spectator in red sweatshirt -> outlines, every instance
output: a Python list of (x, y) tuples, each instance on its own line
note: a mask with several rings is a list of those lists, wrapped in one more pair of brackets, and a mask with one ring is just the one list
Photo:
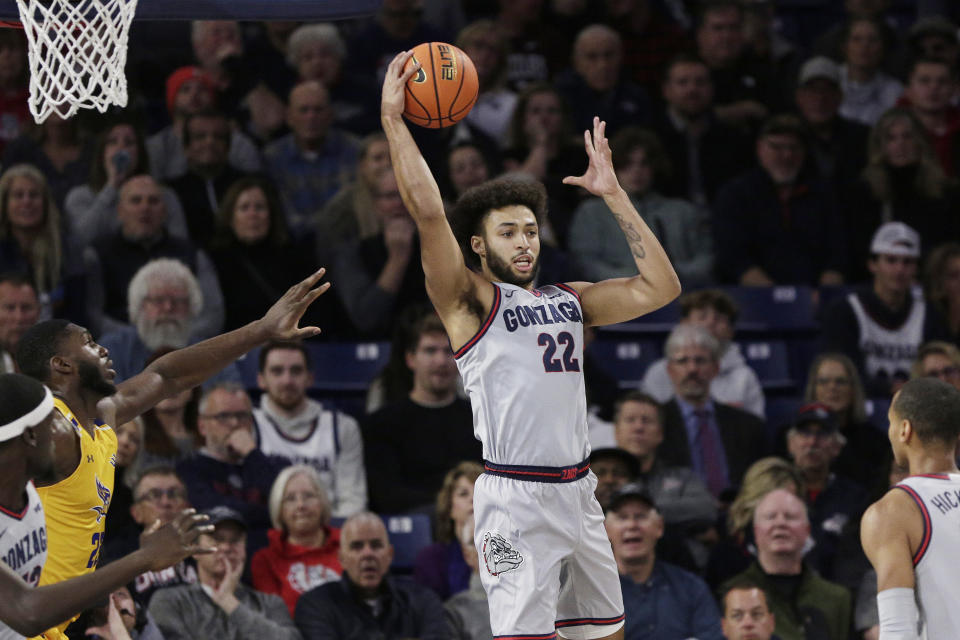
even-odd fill
[(272, 487), (269, 499), (269, 510), (273, 528), (268, 531), (268, 545), (253, 556), (251, 563), (251, 573), (254, 586), (258, 591), (279, 595), (286, 603), (292, 616), (300, 594), (327, 582), (338, 580), (342, 571), (338, 555), (340, 544), (340, 530), (329, 526), (331, 510), (330, 502), (317, 471), (312, 466), (300, 464), (287, 467), (279, 474)]

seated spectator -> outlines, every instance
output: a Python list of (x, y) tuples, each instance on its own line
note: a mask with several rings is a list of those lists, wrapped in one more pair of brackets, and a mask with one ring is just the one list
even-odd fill
[(706, 484), (711, 493), (716, 496), (726, 489), (737, 485), (747, 467), (760, 457), (764, 448), (763, 439), (764, 426), (761, 420), (747, 412), (713, 400), (710, 395), (710, 385), (718, 371), (721, 352), (719, 342), (702, 327), (682, 324), (673, 329), (666, 342), (667, 371), (674, 387), (674, 396), (664, 407), (664, 441), (660, 454), (667, 465), (691, 467)]
[[(66, 224), (72, 239), (78, 246), (85, 246), (91, 243), (98, 237), (116, 232), (119, 227), (117, 212), (119, 189), (128, 177), (151, 173), (142, 130), (129, 119), (118, 118), (115, 123), (106, 126), (97, 134), (88, 182), (73, 188), (67, 195), (65, 204)], [(161, 186), (161, 194), (167, 215), (166, 227), (169, 234), (187, 238), (188, 233), (184, 212), (176, 195), (169, 187)]]
[(606, 25), (592, 24), (580, 30), (573, 43), (572, 68), (560, 74), (554, 82), (570, 108), (572, 124), (575, 130), (591, 130), (595, 115), (607, 123), (606, 134), (611, 137), (626, 125), (639, 125), (648, 122), (651, 116), (651, 104), (645, 90), (622, 75), (623, 42), (618, 32)]
[[(215, 267), (224, 303), (224, 330), (233, 330), (260, 318), (285, 291), (317, 267), (310, 243), (296, 242), (289, 237), (287, 225), (276, 191), (263, 177), (250, 176), (238, 179), (224, 194), (217, 216), (217, 229), (210, 251), (210, 257)], [(350, 336), (352, 331), (336, 296), (319, 305), (311, 306), (301, 320), (306, 325), (321, 326), (325, 338)]]
[(872, 236), (883, 222), (900, 221), (919, 232), (921, 247), (932, 247), (946, 239), (960, 237), (960, 224), (954, 222), (952, 213), (960, 202), (956, 187), (945, 175), (935, 156), (919, 121), (907, 109), (895, 108), (887, 112), (879, 119), (870, 135), (868, 155), (870, 159), (861, 176), (851, 185), (843, 208), (852, 245), (849, 268), (853, 281), (860, 282), (869, 276), (865, 269), (869, 255)]
[(929, 15), (920, 17), (909, 29), (907, 45), (913, 58), (927, 58), (943, 60), (956, 69), (957, 64), (960, 60), (960, 40), (958, 40), (958, 26), (941, 15)]
[(640, 474), (640, 467), (637, 456), (620, 447), (607, 447), (595, 448), (591, 447), (590, 460), (591, 469), (597, 478), (597, 485), (594, 494), (602, 509), (607, 508), (614, 493), (624, 485), (635, 480)]
[(857, 179), (867, 161), (867, 142), (869, 130), (866, 126), (840, 115), (839, 110), (843, 97), (840, 81), (840, 70), (838, 65), (828, 58), (820, 56), (807, 60), (801, 68), (793, 95), (799, 116), (808, 129), (808, 161), (816, 170), (818, 177), (829, 181), (836, 187), (844, 187)]
[(443, 178), (445, 183), (441, 188), (444, 198), (445, 209), (451, 211), (460, 195), (470, 188), (479, 185), (491, 178), (493, 173), (489, 159), (485, 156), (483, 147), (473, 142), (467, 141), (453, 145), (447, 152)]
[(542, 21), (543, 3), (537, 2), (513, 2), (509, 0), (498, 0), (496, 15), (493, 19), (508, 44), (507, 64), (507, 85), (511, 90), (519, 92), (524, 91), (534, 84), (548, 82), (555, 76), (559, 69), (569, 61), (570, 41), (556, 28), (546, 24)]
[(138, 416), (132, 420), (118, 425), (115, 429), (118, 443), (114, 467), (115, 479), (110, 505), (114, 509), (105, 526), (104, 536), (114, 537), (119, 533), (135, 529), (135, 523), (130, 512), (133, 502), (132, 488), (142, 468), (140, 455), (144, 437), (144, 426), (142, 418)]
[(13, 356), (21, 336), (39, 320), (40, 305), (34, 288), (27, 276), (16, 273), (0, 274), (0, 373), (16, 373), (17, 367)]
[(343, 183), (351, 179), (355, 170), (360, 145), (353, 136), (333, 127), (334, 115), (328, 91), (320, 81), (310, 80), (299, 83), (290, 91), (287, 112), (287, 124), (292, 132), (267, 145), (264, 150), (266, 169), (282, 195), (289, 226), (296, 237), (306, 234), (311, 221)]
[[(133, 504), (130, 508), (130, 514), (137, 526), (137, 531), (127, 531), (124, 536), (111, 536), (104, 548), (101, 562), (105, 564), (138, 548), (140, 531), (148, 528), (158, 521), (162, 524), (170, 523), (184, 509), (189, 507), (186, 488), (172, 466), (154, 466), (144, 468), (132, 485)], [(194, 584), (197, 580), (196, 568), (191, 559), (186, 559), (162, 571), (150, 571), (140, 575), (131, 584), (131, 593), (141, 607), (147, 607), (153, 595), (160, 589), (172, 586)]]
[(542, 182), (547, 190), (551, 225), (546, 240), (564, 246), (570, 219), (580, 199), (578, 191), (562, 184), (562, 179), (567, 176), (583, 174), (587, 159), (583, 151), (582, 134), (578, 139), (571, 124), (567, 106), (560, 94), (549, 84), (532, 84), (519, 95), (510, 125), (507, 148), (504, 152), (504, 168), (509, 172), (520, 173)]
[(936, 310), (944, 322), (951, 340), (960, 345), (960, 242), (945, 242), (932, 250), (927, 257), (924, 275), (924, 293), (927, 300)]
[(92, 155), (90, 145), (85, 143), (78, 118), (64, 119), (54, 112), (40, 125), (31, 125), (19, 136), (6, 144), (0, 164), (5, 170), (19, 164), (34, 166), (49, 187), (50, 200), (59, 209), (63, 208), (66, 196), (73, 187), (83, 184), (87, 178)]
[(365, 77), (343, 71), (347, 53), (346, 44), (334, 23), (302, 25), (292, 32), (287, 42), (287, 62), (295, 71), (300, 82), (319, 81), (327, 90), (333, 117), (332, 126), (358, 136), (364, 136), (379, 129), (379, 97), (375, 84)]
[(718, 120), (714, 111), (714, 87), (709, 68), (703, 60), (691, 54), (682, 53), (671, 59), (666, 68), (661, 88), (664, 106), (655, 116), (653, 126), (669, 158), (672, 174), (662, 184), (663, 193), (669, 196), (682, 198), (704, 207), (712, 203), (720, 187), (753, 165), (754, 157), (749, 151), (749, 138), (737, 129)]
[(654, 399), (643, 392), (631, 391), (621, 397), (616, 406), (614, 416), (616, 441), (619, 449), (627, 452), (639, 463), (637, 472), (632, 474), (628, 480), (641, 480), (658, 506), (658, 511), (667, 525), (677, 525), (689, 530), (708, 528), (716, 521), (717, 513), (716, 501), (700, 478), (688, 467), (668, 466), (658, 457), (657, 451), (664, 438), (662, 409)]
[(367, 484), (363, 458), (363, 446), (359, 426), (354, 418), (308, 397), (306, 392), (314, 380), (308, 351), (302, 343), (276, 341), (265, 344), (259, 352), (258, 386), (263, 392), (259, 406), (254, 412), (259, 448), (264, 454), (285, 458), (293, 463), (310, 465), (316, 472), (328, 503), (327, 507), (333, 517), (345, 518), (367, 507)]
[(215, 270), (207, 254), (187, 239), (170, 235), (165, 228), (166, 212), (159, 185), (150, 175), (138, 175), (128, 179), (120, 188), (117, 211), (120, 226), (117, 231), (101, 236), (83, 251), (86, 274), (86, 305), (92, 331), (99, 335), (120, 329), (131, 321), (129, 287), (133, 277), (147, 263), (161, 258), (174, 259), (186, 265), (196, 277), (202, 295), (194, 311), (197, 320), (192, 332), (199, 337), (209, 337), (219, 333), (223, 323), (223, 300)]
[[(179, 349), (202, 339), (202, 310), (205, 298), (198, 281), (181, 261), (169, 258), (158, 258), (147, 263), (136, 271), (128, 286), (127, 301), (131, 324), (123, 324), (103, 335), (100, 342), (109, 349), (118, 382), (132, 377), (141, 371), (153, 354), (161, 348)], [(239, 380), (239, 373), (232, 364), (215, 377), (219, 380)]]
[(624, 486), (615, 494), (605, 513), (605, 524), (619, 572), (626, 619), (623, 637), (627, 640), (638, 640), (642, 638), (674, 638), (678, 640), (693, 637), (703, 640), (722, 638), (720, 619), (715, 603), (706, 584), (697, 576), (671, 564), (656, 559), (656, 543), (664, 533), (664, 522), (653, 499), (641, 484), (633, 483)]
[(828, 406), (819, 404), (807, 404), (800, 409), (787, 433), (787, 448), (790, 457), (803, 477), (807, 492), (806, 499), (813, 540), (816, 544), (808, 562), (825, 578), (838, 581), (840, 572), (836, 570), (845, 544), (858, 547), (857, 537), (859, 520), (869, 503), (867, 490), (850, 479), (834, 471), (833, 464), (845, 444)]
[[(684, 200), (665, 198), (657, 192), (657, 186), (669, 170), (667, 155), (655, 134), (643, 129), (628, 127), (616, 134), (611, 141), (614, 167), (620, 184), (668, 254), (683, 286), (702, 286), (711, 282), (713, 269), (713, 250), (708, 213)], [(581, 203), (575, 211), (568, 235), (568, 245), (584, 279), (590, 281), (637, 275), (637, 264), (617, 221), (602, 198), (592, 197)]]
[(623, 43), (623, 66), (625, 75), (641, 86), (651, 95), (658, 89), (663, 69), (671, 58), (689, 49), (691, 44), (689, 36), (679, 24), (669, 15), (669, 11), (658, 3), (647, 0), (627, 0), (627, 1), (605, 3), (605, 22), (620, 33)]
[[(738, 344), (733, 342), (734, 330), (740, 311), (736, 303), (728, 294), (718, 289), (706, 289), (697, 292), (685, 294), (680, 298), (681, 314), (680, 323), (703, 327), (719, 342), (722, 353), (719, 364), (719, 371), (710, 384), (711, 397), (720, 402), (746, 410), (760, 418), (764, 418), (765, 398), (757, 375), (746, 363)], [(665, 357), (649, 365), (640, 387), (661, 403), (667, 402), (674, 394), (674, 389), (667, 371), (668, 362)]]
[(960, 389), (960, 350), (953, 344), (942, 341), (931, 341), (921, 346), (911, 369), (910, 375), (911, 379), (922, 377), (935, 377)]
[(315, 468), (309, 465), (298, 464), (287, 467), (277, 476), (270, 493), (269, 510), (273, 526), (268, 532), (269, 545), (253, 554), (250, 569), (254, 588), (263, 593), (278, 595), (284, 600), (292, 617), (298, 600), (302, 594), (322, 584), (339, 580), (342, 569), (339, 561), (340, 541), (340, 530), (330, 526), (331, 506), (327, 493)]
[(17, 29), (7, 29), (0, 32), (0, 56), (4, 61), (0, 77), (0, 155), (8, 143), (15, 139), (29, 127), (32, 117), (29, 111), (28, 101), (29, 72), (27, 62), (27, 43), (22, 31)]
[(339, 276), (338, 294), (351, 322), (360, 334), (371, 337), (384, 337), (396, 322), (404, 305), (429, 302), (424, 285), (425, 278), (419, 256), (419, 242), (414, 222), (403, 201), (393, 171), (385, 168), (378, 175), (374, 192), (376, 214), (383, 230), (377, 234), (351, 243), (339, 249), (335, 262)]
[(217, 103), (233, 111), (232, 116), (245, 121), (246, 127), (254, 137), (260, 140), (268, 140), (283, 124), (283, 102), (254, 71), (260, 66), (250, 60), (245, 49), (239, 22), (226, 20), (196, 20), (191, 23), (191, 44), (195, 64), (212, 78), (217, 92)]
[(431, 314), (423, 317), (412, 334), (417, 336), (405, 353), (406, 363), (413, 375), (413, 385), (406, 399), (385, 406), (362, 420), (364, 450), (371, 504), (382, 513), (398, 513), (431, 507), (448, 471), (460, 461), (482, 461), (482, 448), (473, 433), (473, 415), (469, 402), (457, 397), (458, 374), (447, 336), (438, 316)]
[(385, 135), (379, 131), (367, 136), (361, 141), (355, 175), (353, 179), (342, 186), (318, 213), (313, 222), (317, 244), (317, 255), (322, 263), (333, 253), (338, 245), (368, 238), (382, 231), (380, 219), (376, 214), (376, 179), (382, 171), (391, 167), (389, 149)]
[(770, 609), (766, 592), (755, 584), (746, 580), (741, 580), (729, 585), (721, 597), (722, 615), (721, 622), (725, 640), (777, 640), (773, 634), (775, 626), (775, 617)]
[(960, 108), (951, 103), (956, 91), (954, 72), (949, 63), (936, 59), (918, 59), (913, 62), (909, 70), (906, 88), (902, 97), (898, 104), (910, 110), (921, 124), (926, 133), (935, 154), (945, 174), (950, 177), (957, 177), (959, 169), (956, 149), (960, 124)]
[(794, 81), (803, 60), (801, 48), (789, 40), (796, 34), (788, 34), (786, 29), (782, 29), (782, 20), (777, 8), (772, 0), (755, 0), (743, 4), (743, 33), (744, 45), (750, 57), (758, 61), (763, 67), (772, 71), (776, 87), (784, 103), (789, 103), (795, 86)]
[(871, 20), (877, 27), (877, 39), (882, 45), (885, 53), (880, 59), (886, 66), (890, 66), (888, 58), (892, 57), (899, 45), (899, 38), (897, 32), (896, 24), (888, 14), (891, 4), (888, 0), (875, 1), (871, 0), (843, 0), (843, 10), (846, 15), (846, 20), (836, 22), (813, 42), (813, 49), (817, 55), (827, 56), (835, 60), (841, 59), (843, 52), (843, 47), (852, 24), (860, 20)]
[(845, 260), (843, 229), (831, 189), (818, 177), (801, 174), (806, 156), (805, 137), (802, 123), (794, 115), (779, 115), (765, 122), (756, 144), (759, 166), (743, 174), (728, 184), (718, 193), (714, 209), (714, 230), (718, 274), (724, 282), (749, 286), (770, 286), (776, 284), (834, 285), (842, 283)]
[(508, 47), (503, 34), (492, 20), (482, 19), (471, 23), (462, 29), (457, 36), (456, 46), (465, 52), (474, 64), (478, 78), (478, 96), (476, 102), (465, 118), (467, 123), (498, 143), (501, 147), (506, 144), (509, 124), (517, 102), (517, 94), (506, 87)]
[(218, 506), (205, 511), (215, 529), (212, 533), (200, 534), (199, 543), (209, 547), (215, 546), (218, 550), (211, 554), (200, 554), (195, 556), (198, 580), (196, 584), (164, 588), (151, 599), (149, 611), (166, 637), (202, 640), (213, 638), (229, 640), (261, 640), (266, 637), (275, 640), (301, 640), (281, 597), (275, 595), (262, 593), (239, 582), (246, 563), (247, 525), (240, 513), (228, 507)]
[(726, 535), (712, 548), (705, 575), (708, 584), (715, 590), (724, 582), (748, 568), (756, 553), (752, 524), (757, 504), (766, 494), (776, 489), (785, 489), (802, 499), (807, 495), (802, 475), (794, 465), (781, 457), (771, 456), (760, 459), (750, 466), (744, 475), (738, 492), (729, 506), (726, 516)]
[(753, 527), (757, 550), (757, 557), (747, 570), (730, 580), (722, 589), (742, 578), (748, 579), (758, 585), (770, 597), (769, 606), (775, 618), (775, 633), (785, 640), (815, 637), (842, 640), (847, 639), (851, 620), (851, 597), (846, 589), (819, 576), (803, 559), (805, 544), (810, 532), (807, 510), (802, 500), (788, 490), (776, 489), (764, 496), (756, 506), (753, 519)]
[(894, 105), (903, 92), (903, 85), (896, 79), (881, 70), (886, 48), (882, 35), (882, 24), (871, 18), (854, 18), (845, 27), (843, 34), (843, 63), (840, 67), (840, 84), (843, 96), (839, 112), (841, 116), (872, 127), (884, 112)]
[(297, 80), (297, 71), (289, 66), (288, 55), (290, 36), (303, 24), (299, 21), (285, 20), (267, 20), (259, 22), (256, 30), (251, 29), (252, 33), (245, 37), (245, 57), (257, 68), (252, 72), (277, 96), (286, 96)]
[(269, 493), (278, 474), (287, 464), (287, 460), (269, 457), (257, 448), (251, 401), (245, 390), (235, 383), (220, 383), (205, 391), (200, 401), (198, 427), (205, 444), (194, 456), (180, 461), (177, 465), (177, 472), (186, 484), (190, 503), (199, 510), (209, 509), (219, 505), (226, 506), (242, 514), (248, 547), (251, 551), (263, 548), (267, 542), (266, 532), (271, 525), (267, 506)]
[[(188, 161), (185, 149), (185, 123), (189, 116), (208, 111), (214, 107), (216, 92), (214, 79), (205, 71), (193, 65), (177, 68), (166, 80), (166, 106), (172, 123), (148, 138), (145, 143), (152, 175), (159, 180), (170, 180), (188, 172)], [(227, 157), (227, 163), (239, 172), (256, 172), (262, 169), (262, 161), (254, 141), (236, 128), (230, 127)]]
[(775, 69), (752, 55), (746, 47), (743, 32), (744, 11), (741, 4), (732, 0), (716, 0), (700, 5), (695, 33), (697, 55), (709, 66), (715, 94), (715, 109), (717, 117), (722, 121), (745, 131), (753, 130), (770, 115), (770, 110), (780, 108), (782, 101), (776, 82)]
[(111, 638), (115, 640), (124, 640), (131, 637), (140, 640), (154, 639), (159, 640), (164, 637), (148, 612), (139, 612), (138, 605), (134, 600), (129, 587), (122, 586), (109, 595), (108, 605), (89, 609), (84, 612), (76, 623), (79, 629), (84, 629), (84, 637), (97, 638)]
[(454, 595), (445, 602), (446, 618), (451, 630), (453, 640), (488, 640), (492, 635), (489, 606), (479, 573), (479, 555), (474, 542), (474, 519), (471, 515), (457, 535), (462, 550), (462, 554), (471, 572), (468, 589)]
[(222, 113), (209, 110), (199, 110), (184, 116), (182, 127), (182, 141), (186, 163), (185, 171), (173, 178), (168, 179), (169, 185), (176, 193), (187, 215), (187, 223), (190, 240), (201, 248), (208, 249), (215, 234), (217, 212), (228, 188), (246, 174), (229, 163), (231, 132), (230, 123)]
[(339, 581), (323, 584), (302, 595), (296, 607), (295, 618), (297, 627), (305, 638), (313, 640), (357, 640), (376, 637), (395, 638), (418, 638), (422, 640), (448, 640), (450, 634), (441, 602), (431, 590), (409, 581), (389, 576), (388, 571), (394, 554), (383, 521), (374, 513), (362, 512), (348, 518), (341, 531), (340, 560), (344, 573)]
[[(202, 393), (202, 388), (198, 386), (162, 400), (142, 415), (144, 423), (144, 440), (141, 455), (141, 465), (145, 467), (157, 464), (173, 466), (180, 460), (191, 456), (203, 443), (197, 428), (197, 417), (199, 401)], [(168, 348), (161, 348), (154, 352), (146, 361), (146, 365), (172, 350)]]
[[(870, 491), (874, 490), (879, 482), (886, 482), (878, 474), (878, 462), (891, 457), (890, 446), (885, 434), (867, 420), (864, 388), (861, 377), (851, 359), (842, 353), (828, 352), (819, 354), (811, 364), (805, 388), (804, 401), (808, 403), (821, 403), (829, 408), (839, 431), (846, 443), (833, 463), (833, 470)], [(786, 454), (785, 444), (778, 448), (778, 452)]]
[(896, 386), (907, 380), (910, 367), (920, 345), (930, 340), (945, 338), (947, 331), (932, 306), (912, 291), (920, 250), (920, 240), (917, 232), (901, 222), (889, 222), (879, 227), (872, 239), (868, 267), (873, 275), (873, 284), (862, 287), (835, 301), (824, 311), (822, 321), (821, 350), (844, 353), (853, 360), (865, 381), (868, 392), (877, 395), (888, 396), (896, 390)]
[(78, 291), (82, 291), (81, 269), (73, 245), (63, 236), (59, 211), (44, 176), (33, 166), (22, 164), (8, 167), (0, 178), (0, 270), (24, 274), (28, 277), (39, 297), (41, 318), (66, 315), (76, 317), (83, 312)]
[(474, 483), (483, 472), (483, 466), (476, 462), (469, 461), (460, 463), (446, 474), (443, 485), (437, 495), (435, 516), (436, 526), (436, 542), (421, 550), (417, 555), (414, 567), (414, 579), (417, 583), (430, 588), (444, 601), (453, 595), (469, 589), (472, 572), (458, 534), (473, 516), (473, 503)]

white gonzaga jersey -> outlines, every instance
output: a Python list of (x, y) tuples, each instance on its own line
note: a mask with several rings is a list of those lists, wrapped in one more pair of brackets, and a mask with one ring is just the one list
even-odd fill
[(337, 491), (335, 469), (341, 450), (341, 431), (344, 427), (357, 430), (356, 423), (352, 418), (337, 411), (322, 410), (314, 417), (309, 432), (302, 439), (295, 439), (285, 435), (264, 410), (257, 407), (254, 411), (260, 450), (267, 455), (284, 457), (294, 464), (306, 464), (316, 468), (329, 494), (330, 499), (334, 501)]
[(913, 558), (916, 581), (915, 591), (921, 622), (922, 637), (931, 640), (956, 637), (960, 624), (960, 577), (956, 565), (957, 552), (960, 547), (960, 474), (927, 474), (908, 477), (896, 486), (910, 495), (919, 507), (923, 520), (923, 538)]
[(872, 319), (854, 292), (847, 297), (857, 319), (860, 330), (859, 348), (864, 356), (864, 364), (867, 375), (872, 378), (882, 374), (891, 379), (898, 374), (902, 379), (908, 379), (911, 366), (923, 339), (926, 305), (920, 296), (913, 296), (912, 305), (909, 315), (902, 326), (893, 330), (885, 328)]
[[(45, 518), (43, 506), (32, 482), (28, 482), (26, 488), (27, 502), (23, 512), (14, 513), (0, 507), (0, 559), (26, 582), (31, 587), (37, 587), (47, 555), (47, 544)], [(0, 622), (0, 640), (20, 640), (24, 637)]]
[(578, 463), (589, 457), (587, 414), (583, 370), (583, 320), (579, 297), (573, 289), (563, 284), (543, 286), (531, 291), (511, 284), (493, 283), (495, 293), (490, 312), (476, 335), (454, 354), (473, 410), (475, 436), (483, 443), (483, 459), (497, 464), (551, 467), (561, 467)]

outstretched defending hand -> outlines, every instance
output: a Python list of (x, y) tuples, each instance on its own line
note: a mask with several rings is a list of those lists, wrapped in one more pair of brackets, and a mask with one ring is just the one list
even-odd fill
[(396, 55), (389, 65), (387, 69), (382, 89), (381, 117), (401, 117), (405, 107), (405, 88), (409, 79), (420, 70), (421, 66), (418, 62), (404, 72), (404, 65), (412, 55), (412, 51), (405, 51)]
[(325, 273), (325, 267), (319, 270), (299, 283), (292, 286), (267, 312), (260, 321), (267, 332), (269, 339), (291, 340), (304, 339), (318, 335), (322, 332), (319, 327), (311, 326), (300, 328), (298, 324), (304, 312), (314, 301), (329, 289), (330, 283), (326, 283), (314, 288)]
[(151, 561), (151, 571), (159, 571), (173, 565), (191, 555), (211, 553), (216, 549), (201, 546), (197, 540), (202, 533), (212, 533), (215, 528), (207, 523), (209, 519), (207, 515), (197, 515), (193, 508), (184, 510), (171, 522), (163, 526), (157, 521), (142, 534), (140, 548)]
[(589, 160), (588, 168), (582, 176), (569, 176), (562, 179), (564, 184), (583, 187), (592, 194), (600, 197), (616, 195), (621, 189), (613, 167), (611, 150), (605, 134), (605, 122), (595, 116), (593, 120), (593, 135), (588, 131), (584, 132), (585, 147)]

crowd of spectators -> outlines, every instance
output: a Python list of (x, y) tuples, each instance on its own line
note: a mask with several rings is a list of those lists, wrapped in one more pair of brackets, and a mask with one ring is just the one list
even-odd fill
[[(389, 343), (390, 359), (366, 392), (365, 410), (310, 395), (317, 365), (304, 343), (272, 342), (257, 354), (255, 385), (233, 363), (206, 385), (172, 398), (119, 429), (117, 490), (109, 514), (104, 562), (134, 548), (141, 530), (189, 505), (210, 513), (217, 553), (141, 576), (125, 591), (138, 611), (122, 618), (132, 638), (490, 638), (487, 605), (477, 572), (489, 570), (473, 543), (472, 492), (483, 458), (444, 328), (428, 305), (415, 225), (400, 196), (379, 119), (379, 86), (389, 59), (423, 41), (456, 42), (476, 64), (480, 94), (474, 109), (457, 125), (438, 131), (411, 128), (450, 208), (463, 191), (499, 175), (544, 182), (549, 199), (537, 284), (635, 275), (631, 250), (603, 201), (561, 182), (587, 167), (581, 135), (595, 114), (606, 120), (618, 180), (671, 258), (685, 290), (678, 321), (634, 390), (623, 390), (585, 355), (593, 470), (624, 592), (627, 638), (876, 638), (875, 579), (858, 544), (860, 514), (897, 477), (880, 420), (867, 416), (871, 400), (887, 400), (908, 377), (936, 376), (960, 387), (960, 43), (953, 2), (823, 1), (816, 19), (769, 0), (460, 0), (385, 0), (375, 16), (333, 23), (199, 21), (134, 27), (128, 69), (130, 107), (34, 125), (27, 110), (26, 44), (21, 32), (0, 28), (0, 371), (12, 371), (18, 338), (36, 321), (61, 316), (87, 327), (109, 351), (121, 381), (162, 354), (257, 319), (286, 288), (323, 264), (334, 287), (303, 319), (323, 329), (317, 341)], [(729, 293), (734, 287), (812, 288), (819, 326), (798, 411), (773, 417), (768, 393), (736, 340), (740, 310)], [(392, 526), (378, 516), (430, 517), (434, 538), (396, 576)]]

